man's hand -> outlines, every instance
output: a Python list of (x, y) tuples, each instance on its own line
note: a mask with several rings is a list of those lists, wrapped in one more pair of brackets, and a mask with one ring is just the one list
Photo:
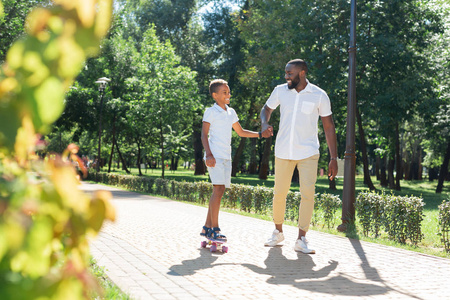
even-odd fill
[(336, 177), (338, 171), (338, 167), (337, 160), (333, 160), (335, 159), (331, 160), (330, 160), (328, 168), (328, 176), (331, 181)]
[(261, 136), (265, 138), (269, 138), (269, 137), (273, 136), (273, 127), (270, 125), (265, 126), (268, 128), (263, 129), (262, 133), (261, 131)]
[(207, 167), (215, 167), (216, 161), (213, 155), (211, 154), (212, 155), (207, 155), (206, 158), (205, 162)]

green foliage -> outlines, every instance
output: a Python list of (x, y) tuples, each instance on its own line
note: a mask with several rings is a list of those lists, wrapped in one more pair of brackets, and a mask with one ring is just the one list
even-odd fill
[(317, 208), (322, 212), (324, 221), (327, 228), (331, 228), (335, 226), (335, 216), (338, 209), (342, 206), (342, 202), (338, 195), (328, 194), (325, 193), (320, 195), (320, 198), (315, 198), (317, 199), (316, 204)]
[(301, 199), (301, 195), (300, 192), (295, 192), (289, 191), (289, 192), (286, 199), (286, 218), (289, 220), (294, 221), (298, 220), (299, 214), (299, 208)]
[(384, 202), (385, 194), (380, 194), (373, 192), (360, 192), (356, 200), (355, 207), (359, 218), (359, 222), (362, 226), (364, 235), (368, 237), (371, 233), (376, 237), (380, 236), (380, 231), (382, 223), (382, 219), (384, 214)]
[(416, 245), (424, 238), (421, 229), (421, 225), (424, 215), (423, 208), (424, 204), (421, 198), (412, 196), (408, 197), (381, 194), (381, 195), (372, 192), (363, 192), (358, 195), (356, 203), (357, 213), (363, 228), (363, 234), (367, 236), (371, 233), (376, 237), (380, 236), (381, 227), (386, 232), (390, 239), (396, 240), (400, 243), (405, 243), (409, 240), (412, 244)]
[[(264, 215), (272, 213), (272, 207), (273, 189), (260, 186), (252, 186), (240, 184), (231, 184), (231, 187), (225, 191), (222, 203), (223, 207), (240, 210), (248, 213), (253, 212)], [(178, 200), (193, 202), (204, 204), (211, 195), (213, 186), (212, 184), (204, 181), (196, 182), (191, 182), (171, 180), (157, 178), (154, 182), (155, 184), (154, 193), (163, 196)], [(136, 176), (128, 176), (94, 172), (90, 172), (88, 179), (125, 188), (130, 186), (130, 182), (134, 182), (133, 186), (138, 187), (142, 185), (138, 182), (146, 182), (149, 178)], [(335, 215), (341, 201), (338, 196), (329, 194), (316, 195), (320, 200), (317, 209), (326, 225), (330, 228), (334, 223)], [(294, 221), (298, 220), (298, 211), (301, 197), (299, 192), (289, 192), (287, 197), (286, 208), (286, 219)], [(144, 189), (139, 191), (145, 192)]]
[(71, 144), (62, 156), (54, 155), (42, 160), (34, 153), (38, 141), (36, 131), (42, 133), (60, 116), (64, 105), (64, 94), (81, 68), (86, 57), (97, 52), (100, 39), (107, 33), (113, 3), (108, 0), (90, 1), (54, 0), (54, 6), (34, 10), (28, 18), (27, 35), (12, 46), (7, 55), (7, 59), (0, 72), (0, 267), (0, 299), (37, 299), (81, 299), (87, 297), (87, 291), (98, 287), (88, 268), (89, 254), (88, 237), (97, 234), (105, 219), (114, 220), (114, 211), (108, 202), (111, 194), (104, 192), (97, 192), (90, 198), (78, 189), (77, 175), (73, 167), (74, 162), (81, 162), (76, 155), (79, 148)]
[(441, 242), (443, 243), (444, 247), (447, 252), (450, 252), (450, 201), (443, 201), (443, 202), (439, 207), (439, 215), (438, 219), (439, 223), (439, 234), (441, 238)]

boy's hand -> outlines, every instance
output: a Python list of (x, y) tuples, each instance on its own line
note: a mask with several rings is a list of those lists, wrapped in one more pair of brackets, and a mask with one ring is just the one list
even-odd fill
[(272, 135), (273, 137), (273, 127), (271, 125), (267, 125), (269, 126), (261, 133), (262, 137), (267, 138), (271, 137)]
[(207, 167), (215, 167), (216, 161), (213, 155), (207, 155), (206, 158), (205, 162)]

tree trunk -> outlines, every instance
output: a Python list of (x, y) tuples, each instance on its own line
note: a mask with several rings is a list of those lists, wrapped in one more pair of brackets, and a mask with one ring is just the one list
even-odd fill
[(112, 140), (112, 145), (110, 157), (109, 161), (108, 172), (109, 173), (111, 172), (111, 168), (114, 151), (115, 138), (115, 134), (116, 130), (115, 125), (116, 116), (115, 113), (113, 119)]
[(376, 175), (376, 179), (380, 181), (380, 162), (381, 160), (379, 156), (377, 155), (376, 154), (375, 170)]
[(165, 160), (164, 153), (164, 144), (163, 127), (160, 119), (160, 140), (161, 158), (161, 165), (162, 169), (161, 178), (165, 179), (164, 178), (165, 168), (164, 158)]
[(132, 173), (127, 169), (127, 165), (126, 162), (123, 157), (120, 151), (117, 141), (115, 141), (116, 148), (119, 155), (119, 157), (122, 163), (122, 169), (126, 171), (127, 175), (128, 174)]
[(241, 139), (238, 147), (233, 158), (232, 165), (232, 171), (231, 175), (232, 177), (236, 177), (236, 175), (239, 170), (239, 166), (240, 158), (242, 154), (245, 147), (245, 143), (247, 139), (248, 138), (243, 137)]
[(396, 158), (395, 156), (396, 166), (396, 172), (395, 185), (395, 189), (400, 191), (401, 190), (400, 181), (402, 177), (402, 160), (400, 152), (400, 142), (399, 127), (397, 122), (395, 130), (395, 152)]
[(249, 167), (249, 174), (257, 174), (257, 170), (256, 153), (256, 139), (251, 139), (251, 155)]
[(143, 175), (141, 169), (141, 151), (140, 142), (138, 138), (137, 141), (138, 151), (137, 162), (139, 174), (139, 176), (142, 176)]
[(328, 179), (329, 185), (329, 189), (333, 190), (337, 190), (336, 185), (336, 179), (332, 180)]
[[(206, 171), (206, 167), (204, 162), (203, 159), (203, 148), (201, 140), (201, 132), (198, 131), (194, 129), (193, 135), (194, 153), (195, 168), (194, 175), (205, 175)], [(201, 128), (201, 126), (199, 127), (195, 127), (194, 125), (194, 128)]]
[(448, 172), (448, 168), (450, 156), (450, 139), (449, 139), (446, 152), (443, 163), (441, 166), (439, 174), (438, 184), (436, 189), (436, 193), (441, 193), (443, 188), (444, 180), (446, 179)]
[(394, 174), (395, 161), (394, 159), (390, 157), (388, 161), (388, 183), (389, 189), (395, 189), (395, 180), (393, 172)]
[(270, 137), (265, 140), (264, 150), (261, 163), (260, 166), (259, 175), (259, 179), (261, 179), (266, 180), (268, 175), (269, 167), (269, 162), (271, 150), (272, 142), (272, 137)]
[(422, 149), (420, 145), (419, 144), (418, 159), (417, 157), (418, 161), (418, 180), (423, 180), (423, 175), (422, 158)]
[[(364, 182), (368, 187), (371, 191), (375, 190), (375, 186), (374, 186), (370, 176), (368, 164), (367, 150), (366, 147), (365, 136), (364, 129), (362, 125), (361, 115), (358, 106), (356, 108), (356, 113), (358, 126), (358, 130), (360, 139), (360, 144), (363, 163), (364, 177)], [(334, 186), (335, 188), (335, 183)]]
[(384, 187), (386, 187), (388, 186), (388, 182), (386, 174), (386, 164), (387, 164), (386, 160), (386, 156), (385, 156), (381, 159), (380, 174), (380, 185)]

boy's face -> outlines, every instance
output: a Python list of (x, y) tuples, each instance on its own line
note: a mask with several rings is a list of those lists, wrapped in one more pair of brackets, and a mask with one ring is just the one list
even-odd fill
[(231, 95), (230, 93), (230, 89), (228, 85), (221, 85), (217, 88), (217, 92), (212, 93), (213, 98), (217, 103), (219, 106), (223, 106), (230, 103), (230, 99)]

